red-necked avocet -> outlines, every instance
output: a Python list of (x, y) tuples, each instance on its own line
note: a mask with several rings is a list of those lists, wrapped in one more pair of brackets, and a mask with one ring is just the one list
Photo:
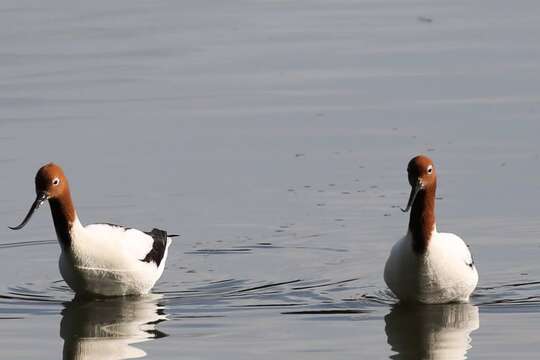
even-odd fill
[(35, 182), (37, 196), (28, 213), (20, 225), (10, 228), (14, 230), (22, 229), (42, 203), (48, 199), (56, 232), (61, 248), (59, 263), (60, 272), (64, 280), (79, 296), (117, 296), (147, 294), (163, 273), (168, 250), (171, 240), (165, 231), (157, 229), (147, 232), (111, 224), (92, 224), (84, 226), (80, 223), (72, 201), (69, 185), (61, 167), (53, 163), (49, 163), (40, 168), (36, 175)]
[(405, 212), (412, 208), (409, 223), (407, 234), (394, 245), (385, 266), (384, 273), (384, 279), (387, 285), (402, 302), (434, 303), (467, 302), (478, 281), (478, 274), (468, 247), (460, 237), (450, 233), (441, 233), (437, 232), (435, 220), (435, 199), (437, 181), (435, 168), (431, 158), (421, 155), (413, 158), (408, 165), (408, 179), (412, 188)]

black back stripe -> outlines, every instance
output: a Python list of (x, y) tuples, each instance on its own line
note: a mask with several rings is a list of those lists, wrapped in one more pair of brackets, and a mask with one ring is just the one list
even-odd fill
[(153, 262), (159, 267), (160, 264), (165, 252), (167, 244), (167, 232), (156, 228), (149, 232), (144, 232), (153, 238), (153, 245), (151, 250), (147, 254), (141, 261), (151, 263), (149, 262)]
[(125, 230), (129, 230), (132, 228), (121, 225), (110, 223), (100, 223), (106, 225), (107, 225), (112, 227), (121, 228)]
[(474, 265), (475, 264), (474, 259), (472, 252), (470, 252), (470, 246), (471, 245), (467, 244), (466, 245), (469, 250), (471, 257), (471, 261), (470, 263), (466, 262), (467, 266), (471, 267), (472, 269)]

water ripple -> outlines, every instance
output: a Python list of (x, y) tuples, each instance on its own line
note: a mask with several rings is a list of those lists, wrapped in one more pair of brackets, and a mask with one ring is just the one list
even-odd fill
[[(393, 306), (398, 302), (396, 298), (389, 290), (363, 284), (359, 278), (331, 279), (294, 279), (277, 282), (269, 282), (230, 278), (215, 281), (194, 283), (189, 286), (182, 285), (182, 291), (170, 288), (178, 284), (161, 283), (155, 294), (161, 296), (160, 302), (165, 306), (173, 319), (188, 318), (229, 316), (234, 312), (242, 310), (255, 310), (278, 311), (281, 315), (330, 316), (349, 316), (368, 313)], [(75, 295), (61, 279), (46, 283), (30, 283), (8, 286), (4, 291), (0, 291), (0, 319), (17, 319), (29, 314), (51, 313), (61, 305), (72, 300)], [(470, 299), (472, 303), (489, 312), (540, 312), (540, 281), (520, 281), (479, 287)]]
[(6, 249), (22, 247), (33, 246), (48, 245), (57, 243), (57, 240), (36, 240), (32, 241), (21, 241), (17, 242), (5, 243), (0, 244), (0, 249)]

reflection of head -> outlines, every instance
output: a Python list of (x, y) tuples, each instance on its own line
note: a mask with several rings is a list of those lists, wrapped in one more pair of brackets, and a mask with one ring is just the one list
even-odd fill
[(130, 345), (136, 343), (167, 336), (155, 328), (159, 322), (167, 320), (163, 310), (157, 303), (156, 297), (148, 296), (146, 297), (118, 298), (89, 301), (79, 301), (75, 300), (67, 304), (62, 312), (63, 316), (60, 327), (60, 335), (64, 340), (63, 359), (124, 359), (137, 358), (146, 355), (144, 351)]
[(470, 347), (470, 333), (479, 327), (478, 307), (470, 304), (447, 304), (445, 305), (419, 305), (415, 306), (397, 305), (385, 316), (387, 340), (393, 351), (398, 352), (391, 358), (403, 360), (438, 359), (464, 359), (467, 351)]

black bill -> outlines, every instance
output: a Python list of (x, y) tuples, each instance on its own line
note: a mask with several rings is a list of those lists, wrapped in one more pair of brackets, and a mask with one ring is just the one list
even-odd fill
[(42, 203), (48, 199), (48, 195), (44, 192), (39, 192), (41, 193), (38, 193), (36, 198), (29, 211), (23, 221), (18, 226), (12, 227), (8, 227), (13, 230), (17, 230), (21, 229), (25, 226), (32, 216), (36, 209), (38, 209)]
[(419, 191), (423, 189), (423, 186), (419, 179), (415, 184), (415, 185), (411, 187), (411, 191), (407, 205), (405, 209), (400, 209), (404, 212), (408, 212), (412, 206), (416, 197), (419, 192)]

